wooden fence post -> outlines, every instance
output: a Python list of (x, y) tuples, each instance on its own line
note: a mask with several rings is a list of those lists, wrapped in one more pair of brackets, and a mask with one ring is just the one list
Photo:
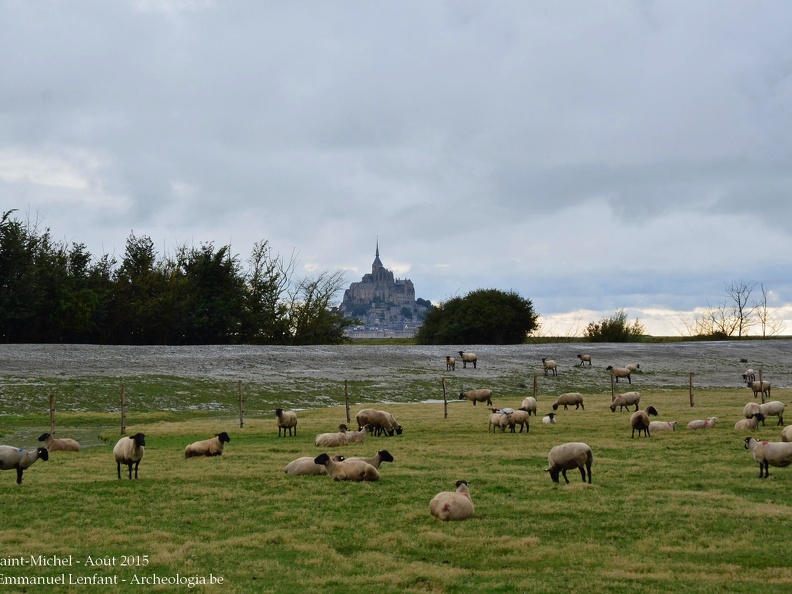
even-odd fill
[(538, 385), (537, 378), (537, 374), (534, 374), (533, 377), (532, 387), (533, 389), (533, 396), (536, 400), (537, 396), (537, 383)]
[[(762, 369), (760, 368), (758, 372), (758, 377), (759, 385), (761, 388), (762, 384)], [(764, 391), (760, 389), (761, 400), (763, 404), (764, 402), (765, 404), (765, 398)]]
[(448, 404), (447, 399), (447, 395), (445, 381), (445, 380), (444, 376), (441, 380), (443, 394), (444, 406), (444, 418), (447, 418), (448, 414), (447, 413), (447, 406)]
[(126, 434), (126, 422), (125, 399), (125, 384), (121, 383), (121, 434)]
[(242, 382), (240, 379), (238, 382), (239, 410), (239, 414), (240, 428), (243, 428), (244, 424), (244, 400), (242, 386)]
[(49, 404), (50, 426), (50, 433), (54, 438), (55, 432), (55, 421), (54, 398), (54, 394), (49, 394)]
[(350, 412), (349, 398), (348, 387), (348, 380), (345, 380), (344, 383), (345, 398), (346, 416), (347, 423), (351, 423)]
[(694, 407), (693, 383), (693, 379), (694, 373), (690, 371), (689, 378), (689, 395), (690, 407)]

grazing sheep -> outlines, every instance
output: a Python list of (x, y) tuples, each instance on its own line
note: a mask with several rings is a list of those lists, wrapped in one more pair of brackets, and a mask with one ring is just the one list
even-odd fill
[(743, 380), (747, 383), (755, 381), (756, 377), (756, 372), (752, 369), (747, 369), (742, 375)]
[(753, 431), (756, 430), (760, 421), (764, 422), (764, 416), (760, 413), (756, 413), (749, 418), (743, 419), (734, 424), (734, 430), (749, 430)]
[(578, 357), (580, 361), (579, 366), (583, 366), (585, 362), (589, 362), (588, 363), (590, 367), (592, 364), (592, 358), (590, 354), (578, 354), (577, 357)]
[(781, 437), (782, 442), (792, 442), (792, 425), (786, 427), (782, 430)]
[(570, 442), (553, 447), (550, 451), (548, 457), (549, 466), (545, 471), (550, 473), (551, 478), (553, 482), (559, 483), (559, 473), (562, 474), (567, 484), (569, 483), (566, 473), (566, 470), (577, 468), (580, 470), (583, 482), (586, 483), (586, 470), (588, 473), (588, 483), (591, 484), (592, 480), (591, 468), (593, 460), (593, 455), (591, 449), (587, 444), (580, 442)]
[(632, 428), (632, 433), (631, 438), (634, 438), (636, 429), (640, 438), (642, 430), (647, 437), (652, 437), (649, 429), (650, 423), (649, 416), (657, 416), (658, 414), (657, 410), (652, 406), (649, 406), (643, 410), (634, 412), (631, 416), (630, 421)]
[(470, 496), (469, 487), (469, 481), (461, 480), (456, 482), (456, 491), (451, 492), (449, 491), (441, 492), (434, 496), (430, 502), (429, 506), (431, 515), (443, 521), (458, 521), (468, 519), (472, 517), (474, 513), (474, 507)]
[(771, 385), (769, 381), (762, 380), (761, 382), (757, 381), (748, 381), (746, 386), (752, 389), (754, 399), (758, 393), (761, 393), (761, 397), (763, 404), (765, 401), (765, 397), (770, 398)]
[(474, 407), (477, 402), (486, 402), (487, 406), (492, 406), (492, 389), (475, 389), (464, 392), (459, 393), (459, 400), (467, 399), (472, 401)]
[(535, 398), (529, 396), (524, 399), (521, 404), (520, 409), (525, 411), (529, 413), (529, 416), (532, 412), (536, 417), (537, 412), (537, 402)]
[(750, 436), (745, 438), (745, 449), (750, 450), (754, 458), (760, 464), (760, 473), (759, 478), (766, 478), (769, 474), (769, 466), (780, 467), (785, 467), (792, 464), (792, 443), (786, 442), (759, 442)]
[(391, 429), (389, 433), (388, 432), (389, 436), (393, 436), (394, 431), (397, 435), (401, 435), (403, 432), (403, 426), (397, 422), (395, 418), (390, 412), (383, 411), (390, 425)]
[(401, 425), (397, 423), (393, 415), (385, 411), (379, 411), (372, 409), (362, 409), (357, 413), (356, 418), (359, 428), (369, 425), (374, 435), (380, 435), (384, 433), (389, 436), (393, 436), (395, 433), (400, 435), (403, 429)]
[(456, 358), (450, 356), (445, 356), (447, 372), (448, 371), (454, 371), (455, 369)]
[[(284, 473), (292, 475), (318, 475), (327, 474), (327, 469), (325, 465), (314, 463), (315, 457), (305, 456), (289, 462), (284, 469)], [(333, 460), (340, 462), (344, 460), (344, 456), (333, 456)]]
[(717, 417), (714, 416), (706, 420), (696, 420), (690, 421), (687, 425), (687, 429), (692, 430), (706, 429), (714, 427), (718, 421)]
[(640, 392), (634, 391), (616, 395), (610, 406), (613, 413), (618, 405), (620, 412), (625, 408), (629, 410), (630, 406), (635, 405), (635, 411), (638, 411), (638, 406), (641, 396)]
[(555, 418), (555, 413), (549, 413), (549, 414), (543, 417), (542, 422), (544, 424), (556, 424), (557, 422)]
[(120, 468), (122, 464), (127, 465), (129, 470), (129, 479), (132, 480), (132, 468), (134, 464), (135, 475), (134, 479), (138, 479), (138, 468), (145, 451), (145, 437), (143, 433), (136, 433), (135, 435), (122, 437), (115, 445), (113, 451), (114, 457), (117, 464), (117, 469), (118, 479), (121, 479), (121, 473)]
[(48, 451), (79, 451), (80, 447), (78, 442), (76, 440), (69, 438), (56, 438), (49, 433), (43, 433), (37, 440), (41, 442), (45, 442), (44, 447), (46, 447)]
[[(783, 413), (785, 408), (785, 404), (779, 401), (773, 401), (760, 404), (750, 402), (745, 405), (743, 412), (746, 418), (750, 418), (755, 415), (761, 413), (765, 418), (771, 416), (777, 416), (778, 420), (777, 425), (783, 425)], [(762, 419), (762, 425), (765, 425), (764, 419)]]
[(296, 412), (292, 411), (284, 411), (280, 408), (276, 408), (275, 413), (277, 418), (278, 432), (278, 436), (281, 437), (281, 428), (283, 431), (283, 436), (286, 437), (286, 429), (291, 437), (293, 428), (294, 432), (294, 435), (297, 436), (297, 421), (298, 423)]
[(366, 438), (371, 432), (371, 425), (364, 425), (362, 428), (356, 431), (350, 431), (346, 432), (347, 442), (349, 444), (360, 443), (364, 443)]
[(393, 462), (394, 460), (393, 456), (386, 450), (380, 450), (372, 457), (368, 458), (352, 457), (345, 460), (349, 461), (353, 461), (360, 460), (369, 464), (375, 468), (379, 468), (382, 462)]
[(459, 355), (461, 360), (463, 364), (463, 368), (467, 368), (466, 367), (468, 363), (472, 363), (474, 370), (477, 366), (477, 357), (476, 353), (459, 351)]
[(548, 371), (552, 371), (552, 375), (557, 376), (557, 362), (551, 359), (542, 358), (542, 362), (545, 375), (548, 375)]
[(650, 434), (651, 433), (667, 431), (675, 431), (677, 423), (676, 421), (671, 422), (663, 421), (651, 421), (649, 427)]
[(0, 445), (0, 470), (5, 470), (16, 469), (17, 475), (16, 483), (21, 484), (24, 470), (30, 467), (35, 461), (39, 459), (47, 461), (49, 457), (48, 450), (44, 447), (39, 447), (31, 450), (27, 450), (5, 445)]
[(605, 368), (611, 372), (611, 376), (616, 378), (617, 383), (619, 382), (619, 378), (624, 378), (628, 379), (628, 383), (632, 384), (631, 383), (631, 370), (627, 368), (620, 368), (609, 366)]
[(315, 443), (316, 447), (339, 447), (348, 444), (347, 431), (347, 426), (344, 424), (339, 424), (339, 432), (333, 433), (326, 433), (318, 434), (315, 439)]
[(514, 411), (509, 415), (508, 424), (510, 428), (510, 432), (515, 433), (516, 425), (520, 425), (520, 433), (522, 433), (524, 426), (527, 434), (529, 431), (529, 421), (530, 415), (527, 411), (520, 409)]
[(563, 405), (564, 410), (568, 410), (568, 406), (575, 405), (576, 410), (579, 408), (585, 410), (583, 402), (583, 397), (582, 393), (573, 392), (569, 393), (565, 393), (558, 396), (552, 407), (554, 411), (558, 409), (558, 407)]
[(217, 434), (212, 438), (206, 440), (194, 442), (186, 447), (184, 451), (185, 458), (201, 456), (217, 456), (222, 455), (225, 443), (230, 442), (230, 438), (226, 431)]
[(327, 473), (334, 481), (376, 481), (380, 478), (378, 470), (371, 465), (360, 460), (355, 460), (351, 461), (345, 460), (339, 462), (334, 460), (326, 453), (323, 453), (314, 459), (314, 463), (326, 466)]
[(502, 432), (505, 432), (505, 429), (508, 425), (508, 421), (511, 413), (507, 413), (495, 408), (491, 408), (492, 414), (490, 414), (488, 422), (488, 432), (492, 431), (494, 433), (496, 432), (496, 428), (500, 427)]
[(629, 370), (631, 372), (639, 372), (640, 374), (640, 364), (634, 363), (636, 364), (631, 364), (625, 365), (625, 368)]

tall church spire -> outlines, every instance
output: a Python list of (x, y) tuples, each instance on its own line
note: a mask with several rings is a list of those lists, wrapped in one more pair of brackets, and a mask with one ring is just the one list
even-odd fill
[(372, 265), (372, 273), (373, 273), (378, 269), (384, 268), (383, 267), (379, 255), (378, 237), (377, 239), (375, 257), (374, 261)]

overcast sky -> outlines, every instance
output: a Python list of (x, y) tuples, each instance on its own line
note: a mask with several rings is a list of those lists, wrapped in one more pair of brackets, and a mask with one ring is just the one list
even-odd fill
[(378, 238), (383, 265), (415, 284), (417, 296), (437, 302), (480, 288), (511, 289), (532, 300), (548, 331), (562, 335), (622, 308), (654, 334), (674, 335), (695, 308), (719, 304), (732, 281), (762, 283), (792, 332), (792, 1), (661, 1), (267, 1), (153, 0), (0, 1), (0, 207), (39, 221), (58, 240), (86, 244), (91, 254), (122, 257), (128, 235), (148, 235), (162, 255), (185, 243), (227, 245), (245, 261), (256, 241), (266, 240), (282, 256), (298, 255), (300, 275), (343, 269), (349, 284), (370, 271)]

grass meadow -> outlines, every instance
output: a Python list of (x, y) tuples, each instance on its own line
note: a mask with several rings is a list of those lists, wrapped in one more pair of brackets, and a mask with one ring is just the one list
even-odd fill
[[(300, 411), (297, 437), (278, 437), (274, 415), (246, 419), (244, 429), (229, 411), (169, 409), (161, 400), (178, 389), (212, 401), (219, 386), (199, 380), (147, 377), (147, 395), (159, 405), (129, 415), (127, 433), (145, 432), (147, 445), (138, 480), (118, 480), (111, 450), (120, 433), (116, 412), (102, 412), (103, 405), (70, 408), (68, 392), (60, 400), (57, 435), (82, 437), (89, 446), (77, 453), (55, 452), (25, 471), (23, 485), (16, 485), (14, 471), (0, 473), (2, 558), (72, 557), (71, 567), (0, 567), (3, 578), (64, 576), (67, 584), (42, 586), (0, 584), (1, 592), (225, 592), (229, 593), (390, 592), (609, 592), (613, 593), (688, 592), (775, 593), (792, 590), (792, 469), (771, 468), (769, 479), (758, 479), (759, 468), (743, 445), (745, 434), (732, 429), (750, 395), (744, 388), (696, 390), (694, 408), (690, 408), (687, 389), (642, 389), (641, 407), (654, 404), (663, 420), (678, 420), (678, 431), (631, 439), (628, 412), (610, 412), (610, 394), (586, 394), (586, 410), (559, 411), (558, 424), (548, 427), (532, 419), (529, 433), (487, 433), (487, 408), (460, 401), (449, 402), (447, 419), (442, 403), (374, 404), (393, 413), (406, 429), (401, 436), (375, 438), (331, 452), (367, 456), (386, 448), (396, 460), (381, 467), (379, 483), (338, 483), (325, 476), (285, 476), (283, 466), (297, 457), (322, 453), (312, 443), (317, 433), (334, 430), (347, 417), (343, 405)], [(0, 420), (1, 442), (29, 446), (50, 425), (46, 411), (30, 409), (25, 391), (38, 388), (21, 385), (4, 393), (6, 412)], [(593, 485), (582, 484), (578, 471), (568, 472), (571, 484), (554, 485), (545, 471), (549, 448), (568, 441), (586, 441), (594, 452)], [(427, 503), (439, 491), (452, 490), (457, 479), (469, 479), (476, 517), (465, 522), (443, 523), (430, 516)], [(184, 445), (225, 430), (232, 436), (223, 457), (183, 459)], [(707, 431), (685, 431), (687, 421), (715, 415), (721, 422)], [(216, 585), (151, 584), (151, 578), (224, 580)], [(513, 390), (494, 404), (517, 407), (528, 390)], [(773, 418), (754, 435), (767, 440), (781, 439)], [(549, 411), (552, 397), (539, 397), (540, 415)], [(779, 388), (772, 398), (788, 402), (789, 392)], [(436, 394), (436, 384), (412, 387)], [(97, 389), (86, 382), (74, 390)]]

